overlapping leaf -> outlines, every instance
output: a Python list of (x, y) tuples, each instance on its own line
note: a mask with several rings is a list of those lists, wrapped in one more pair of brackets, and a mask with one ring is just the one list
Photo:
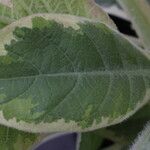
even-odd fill
[(11, 7), (0, 4), (0, 28), (4, 27), (5, 25), (9, 24), (15, 20), (20, 18), (26, 16), (38, 13), (65, 13), (74, 15), (87, 17), (90, 18), (97, 19), (108, 24), (114, 28), (116, 28), (115, 24), (113, 22), (109, 17), (94, 1), (94, 0), (52, 0), (11, 0), (11, 5), (9, 6)]
[(1, 53), (5, 56), (0, 56), (0, 98), (1, 122), (6, 125), (10, 125), (23, 130), (32, 130), (33, 132), (48, 131), (54, 131), (71, 130), (78, 131), (103, 127), (120, 122), (131, 115), (148, 101), (150, 97), (149, 93), (150, 83), (150, 60), (145, 54), (130, 43), (119, 34), (102, 23), (92, 21), (82, 18), (64, 15), (52, 15), (41, 15), (25, 18), (9, 26), (1, 31), (0, 40)]
[(140, 38), (140, 39), (148, 50), (150, 50), (150, 41), (149, 43), (150, 37), (150, 14), (149, 16), (150, 12), (150, 6), (147, 0), (131, 0), (133, 1), (129, 0), (117, 0), (124, 9), (131, 19), (131, 21), (133, 24)]
[(102, 145), (103, 139), (102, 137), (95, 132), (87, 132), (85, 133), (81, 133), (81, 139), (79, 140), (81, 140), (79, 144), (79, 149), (77, 150), (96, 150)]

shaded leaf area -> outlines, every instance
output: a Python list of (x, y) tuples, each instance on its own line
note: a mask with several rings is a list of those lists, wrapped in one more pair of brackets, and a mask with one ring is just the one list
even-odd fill
[(143, 129), (146, 124), (150, 119), (150, 105), (148, 104), (141, 109), (135, 114), (127, 120), (119, 124), (109, 127), (108, 127), (104, 129), (100, 129), (93, 132), (97, 133), (100, 136), (105, 138), (110, 139), (115, 142), (118, 143), (111, 148), (121, 145), (120, 149), (123, 147), (121, 146), (126, 146), (126, 148), (130, 148), (129, 147), (133, 142), (134, 140), (142, 129)]
[(105, 12), (92, 0), (48, 0), (12, 0), (13, 7), (3, 6), (5, 5), (0, 4), (0, 28), (2, 28), (9, 24), (15, 20), (26, 16), (38, 13), (63, 13), (86, 17), (90, 18), (94, 18), (104, 22), (116, 28), (116, 27), (113, 22)]
[(32, 147), (32, 145), (39, 141), (39, 139), (40, 139), (38, 134), (33, 134), (25, 132), (24, 132), (11, 128), (0, 125), (0, 149), (3, 150), (26, 150)]
[(134, 149), (143, 150), (149, 150), (150, 146), (150, 123), (147, 124), (147, 125), (140, 134), (137, 138), (135, 142), (135, 145), (134, 143), (130, 150), (136, 150)]
[[(10, 44), (5, 45), (5, 49), (7, 50), (7, 56), (0, 56), (0, 108), (3, 112), (5, 119), (8, 120), (15, 117), (17, 121), (24, 121), (28, 123), (36, 123), (34, 131), (39, 132), (42, 130), (53, 130), (48, 125), (44, 128), (36, 129), (36, 125), (42, 122), (45, 123), (51, 123), (63, 118), (66, 123), (72, 121), (76, 123), (75, 127), (68, 127), (67, 130), (79, 130), (91, 127), (89, 128), (101, 127), (124, 120), (121, 118), (134, 111), (139, 107), (149, 99), (148, 90), (150, 86), (150, 60), (141, 52), (120, 35), (101, 23), (91, 22), (86, 21), (82, 23), (78, 23), (79, 29), (76, 30), (71, 27), (66, 28), (60, 23), (53, 21), (49, 21), (41, 17), (33, 17), (33, 28), (21, 27), (16, 28), (16, 24), (12, 29), (14, 37)], [(56, 124), (55, 130), (63, 130), (64, 126), (57, 128)], [(96, 125), (92, 127), (94, 120)]]
[(58, 134), (53, 134), (48, 137), (44, 140), (36, 147), (35, 146), (34, 150), (78, 150), (77, 147), (76, 143), (77, 143), (78, 138), (78, 134), (76, 133), (56, 133)]
[(81, 135), (81, 139), (80, 146), (79, 150), (98, 150), (98, 148), (102, 145), (103, 139), (100, 135), (95, 132), (85, 132), (87, 133), (82, 133)]

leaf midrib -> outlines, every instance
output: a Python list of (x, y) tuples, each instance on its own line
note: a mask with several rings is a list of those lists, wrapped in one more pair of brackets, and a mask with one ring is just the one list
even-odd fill
[(106, 75), (130, 75), (128, 76), (132, 75), (141, 76), (150, 74), (150, 69), (137, 69), (133, 70), (111, 70), (99, 71), (83, 72), (68, 72), (56, 73), (46, 74), (42, 74), (27, 76), (14, 77), (8, 78), (0, 78), (0, 82), (2, 80), (15, 80), (19, 79), (23, 78), (21, 79), (30, 78), (45, 77), (52, 77), (67, 76), (83, 76), (81, 75), (85, 76), (83, 75), (91, 76)]

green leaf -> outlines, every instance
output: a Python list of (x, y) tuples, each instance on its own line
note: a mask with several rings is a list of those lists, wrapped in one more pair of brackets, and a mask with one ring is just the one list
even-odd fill
[(132, 150), (149, 150), (150, 148), (150, 124), (149, 122), (145, 128), (138, 137), (135, 142), (135, 144), (133, 144), (133, 146), (129, 149)]
[(140, 38), (140, 39), (148, 50), (150, 50), (150, 41), (149, 43), (150, 37), (150, 14), (149, 16), (150, 12), (150, 6), (146, 0), (118, 0), (118, 1), (120, 4), (124, 9), (131, 19), (131, 21), (133, 24)]
[[(12, 22), (15, 20), (13, 19), (18, 19), (26, 16), (38, 13), (63, 13), (86, 17), (90, 18), (97, 19), (111, 26), (116, 29), (116, 27), (112, 20), (109, 17), (93, 0), (51, 0), (12, 0), (13, 7), (10, 8), (10, 7), (4, 5), (0, 5), (0, 28), (4, 27), (5, 25), (10, 23), (10, 21)], [(3, 24), (4, 20), (6, 20), (5, 23), (6, 24)]]
[(81, 133), (81, 140), (80, 138), (81, 142), (78, 144), (80, 144), (79, 148), (80, 146), (79, 150), (98, 150), (98, 149), (101, 145), (103, 141), (102, 137), (95, 132), (84, 132), (86, 133)]
[(40, 135), (36, 134), (33, 134), (21, 131), (11, 128), (0, 125), (0, 149), (3, 150), (26, 150), (30, 148), (41, 139)]
[(35, 132), (76, 131), (89, 130), (103, 127), (118, 123), (129, 117), (145, 104), (147, 103), (150, 97), (150, 59), (145, 53), (133, 45), (121, 35), (104, 24), (99, 22), (93, 21), (83, 18), (68, 15), (41, 14), (24, 18), (16, 22), (5, 28), (0, 33), (0, 47), (1, 51), (0, 64), (0, 120), (3, 124), (24, 130)]

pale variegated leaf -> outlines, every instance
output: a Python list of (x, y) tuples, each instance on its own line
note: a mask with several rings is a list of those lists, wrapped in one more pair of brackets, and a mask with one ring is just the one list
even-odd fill
[(0, 4), (0, 28), (1, 28), (12, 22), (17, 19), (30, 15), (38, 13), (63, 13), (86, 17), (90, 18), (97, 19), (113, 27), (114, 28), (116, 28), (115, 24), (113, 22), (109, 17), (94, 1), (95, 0), (10, 0), (8, 4), (6, 5), (4, 5)]
[(131, 23), (132, 22), (134, 27), (140, 38), (140, 39), (148, 50), (150, 50), (150, 41), (149, 43), (150, 39), (150, 6), (148, 2), (146, 1), (148, 0), (117, 0), (124, 9), (131, 19)]

